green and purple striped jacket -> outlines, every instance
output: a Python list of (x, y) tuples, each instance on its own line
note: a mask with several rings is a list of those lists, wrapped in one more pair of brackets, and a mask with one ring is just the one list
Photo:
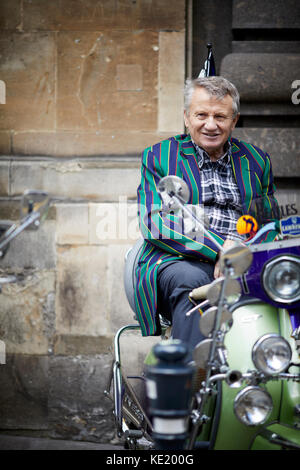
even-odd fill
[[(136, 270), (135, 302), (137, 315), (143, 336), (160, 334), (160, 328), (157, 319), (157, 291), (156, 282), (158, 265), (167, 261), (188, 257), (214, 262), (217, 255), (217, 248), (209, 238), (205, 237), (200, 242), (184, 236), (177, 225), (178, 221), (174, 215), (161, 216), (162, 202), (157, 189), (157, 185), (160, 179), (167, 175), (175, 175), (184, 179), (190, 189), (190, 197), (189, 204), (201, 204), (201, 179), (194, 146), (189, 135), (177, 135), (145, 149), (142, 156), (141, 181), (137, 191), (140, 229), (144, 238), (144, 243)], [(274, 191), (273, 179), (270, 159), (268, 155), (257, 147), (231, 137), (232, 151), (231, 164), (241, 195), (244, 213), (247, 213), (253, 198), (264, 195), (271, 196)], [(268, 232), (260, 242), (273, 241), (278, 232)], [(211, 235), (222, 245), (225, 239), (222, 235), (210, 230)]]

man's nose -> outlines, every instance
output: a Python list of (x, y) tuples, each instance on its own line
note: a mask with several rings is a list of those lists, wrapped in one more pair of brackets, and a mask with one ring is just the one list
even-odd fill
[(217, 128), (217, 124), (215, 119), (214, 116), (211, 115), (206, 118), (205, 125), (206, 129), (215, 129)]

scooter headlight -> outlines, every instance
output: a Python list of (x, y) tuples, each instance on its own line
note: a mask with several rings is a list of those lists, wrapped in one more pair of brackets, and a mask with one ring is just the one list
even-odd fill
[(291, 360), (292, 354), (291, 348), (288, 342), (282, 337), (275, 333), (273, 334), (267, 334), (258, 339), (254, 345), (252, 351), (252, 359), (257, 369), (269, 375), (282, 373), (287, 368)]
[(262, 277), (264, 288), (272, 300), (284, 303), (294, 302), (300, 299), (300, 259), (289, 255), (281, 256), (268, 263), (264, 269)]
[(262, 424), (267, 421), (272, 411), (273, 406), (272, 399), (269, 393), (265, 390), (257, 386), (249, 386), (244, 389), (238, 393), (235, 399), (234, 404), (234, 411), (237, 418), (244, 424), (248, 426), (254, 426)]

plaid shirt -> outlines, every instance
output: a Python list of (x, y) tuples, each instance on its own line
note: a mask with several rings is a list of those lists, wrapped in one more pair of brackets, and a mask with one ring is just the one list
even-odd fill
[(201, 172), (202, 202), (205, 211), (209, 217), (211, 228), (223, 235), (232, 240), (242, 240), (243, 238), (236, 232), (236, 224), (238, 219), (242, 214), (241, 196), (236, 182), (233, 173), (232, 167), (230, 163), (231, 151), (231, 145), (228, 140), (228, 146), (225, 153), (220, 159), (215, 162), (211, 161), (207, 153), (193, 142), (197, 152), (198, 161), (198, 165)]

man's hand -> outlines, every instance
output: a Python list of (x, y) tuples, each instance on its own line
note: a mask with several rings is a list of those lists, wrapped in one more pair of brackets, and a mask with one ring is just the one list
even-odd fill
[[(234, 240), (226, 239), (223, 245), (223, 249), (226, 250), (232, 246), (234, 246), (236, 242)], [(220, 265), (218, 260), (217, 263), (215, 265), (214, 274), (214, 278), (216, 279), (222, 275), (221, 271), (220, 270)]]

